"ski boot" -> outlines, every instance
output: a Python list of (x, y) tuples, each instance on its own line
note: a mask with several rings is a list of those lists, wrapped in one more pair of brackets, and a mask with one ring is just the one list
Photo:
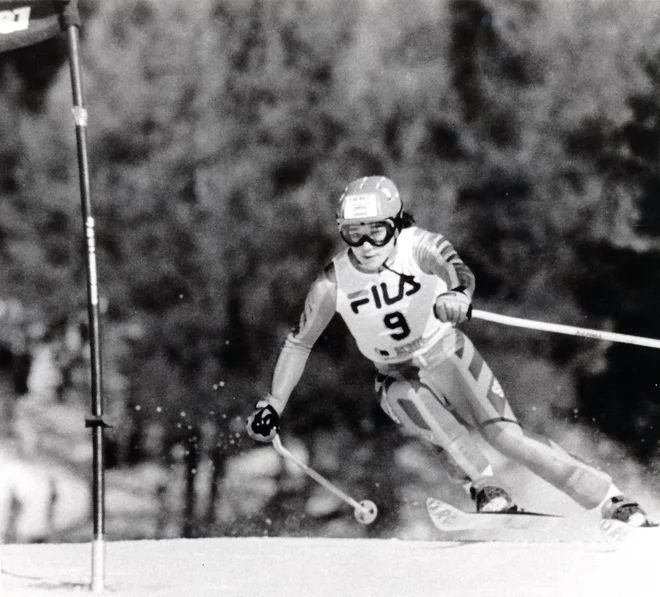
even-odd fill
[(602, 506), (601, 511), (602, 518), (606, 520), (619, 520), (633, 527), (647, 527), (656, 526), (648, 518), (644, 510), (640, 507), (638, 503), (628, 499), (620, 495), (611, 498)]
[(470, 494), (476, 505), (476, 509), (478, 513), (499, 513), (504, 514), (517, 512), (518, 508), (514, 503), (507, 490), (493, 482), (495, 480), (483, 480), (473, 484), (470, 488)]

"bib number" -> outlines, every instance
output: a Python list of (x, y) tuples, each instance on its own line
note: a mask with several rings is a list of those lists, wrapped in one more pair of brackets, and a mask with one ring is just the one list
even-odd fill
[(401, 340), (409, 336), (411, 332), (410, 328), (403, 314), (399, 312), (392, 312), (384, 316), (383, 321), (385, 326), (394, 332), (389, 335), (395, 340)]

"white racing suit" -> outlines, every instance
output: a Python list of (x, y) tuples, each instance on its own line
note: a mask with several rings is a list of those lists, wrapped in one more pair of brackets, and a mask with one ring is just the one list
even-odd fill
[(280, 414), (302, 374), (311, 349), (335, 313), (342, 315), (361, 352), (376, 366), (376, 386), (382, 408), (394, 421), (443, 450), (451, 465), (448, 472), (462, 481), (477, 482), (492, 471), (488, 460), (470, 435), (469, 428), (477, 429), (499, 452), (520, 463), (568, 495), (585, 508), (594, 508), (602, 502), (613, 482), (607, 474), (583, 463), (551, 442), (539, 441), (524, 434), (497, 379), (467, 336), (451, 325), (437, 320), (432, 312), (436, 296), (459, 286), (471, 297), (474, 290), (474, 276), (445, 237), (414, 226), (402, 230), (393, 253), (378, 272), (362, 271), (348, 248), (339, 253), (313, 284), (308, 294), (298, 327), (288, 335), (274, 371), (270, 402)]

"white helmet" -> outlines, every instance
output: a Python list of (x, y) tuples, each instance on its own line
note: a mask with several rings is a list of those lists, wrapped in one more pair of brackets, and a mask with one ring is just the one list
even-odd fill
[(397, 188), (391, 180), (382, 176), (368, 176), (356, 180), (350, 183), (345, 189), (339, 200), (336, 216), (339, 227), (352, 223), (357, 224), (391, 220), (395, 227), (400, 228), (400, 221), (403, 210), (403, 205)]

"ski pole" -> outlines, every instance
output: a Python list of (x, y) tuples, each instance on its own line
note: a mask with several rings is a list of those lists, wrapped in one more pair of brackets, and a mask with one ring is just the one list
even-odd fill
[(641, 337), (617, 333), (550, 323), (502, 315), (480, 310), (472, 310), (472, 318), (479, 319), (511, 326), (559, 333), (576, 336), (649, 347), (654, 348), (660, 348), (660, 340), (651, 338)]
[(276, 435), (272, 443), (274, 448), (280, 455), (296, 465), (308, 475), (335, 495), (354, 508), (354, 515), (357, 521), (363, 524), (370, 524), (376, 519), (377, 513), (377, 508), (374, 502), (367, 500), (358, 501), (348, 495), (329, 481), (324, 477), (313, 469), (301, 461), (282, 445), (279, 435)]

